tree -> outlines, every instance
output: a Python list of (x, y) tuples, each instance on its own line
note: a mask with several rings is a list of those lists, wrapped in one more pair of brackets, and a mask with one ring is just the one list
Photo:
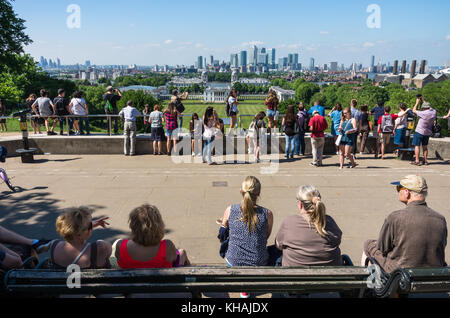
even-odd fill
[(14, 11), (9, 0), (0, 0), (0, 67), (0, 72), (4, 71), (8, 68), (14, 71), (18, 71), (20, 65), (17, 65), (17, 60), (14, 55), (19, 55), (24, 52), (23, 47), (32, 43), (32, 40), (24, 33), (25, 28), (24, 23), (26, 21), (18, 17)]
[(313, 95), (320, 92), (320, 88), (319, 85), (312, 83), (306, 82), (301, 84), (300, 84), (296, 90), (295, 97), (300, 100), (304, 102), (305, 104), (309, 104)]

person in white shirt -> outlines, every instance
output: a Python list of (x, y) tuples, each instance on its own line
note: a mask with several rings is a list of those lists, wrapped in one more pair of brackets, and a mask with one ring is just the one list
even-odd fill
[[(137, 110), (137, 109), (133, 107), (133, 101), (129, 100), (126, 107), (122, 109), (119, 113), (120, 117), (124, 123), (124, 154), (127, 156), (135, 156), (136, 132), (136, 116), (142, 116), (142, 113)], [(129, 144), (131, 140), (131, 145)]]
[(86, 102), (84, 98), (82, 98), (82, 92), (76, 91), (73, 98), (67, 108), (67, 109), (71, 115), (81, 116), (74, 119), (74, 123), (73, 123), (75, 131), (75, 135), (84, 135), (83, 128), (83, 122), (84, 122), (87, 134), (90, 134), (89, 130), (89, 126), (88, 117), (84, 117), (89, 114)]
[(397, 156), (398, 154), (398, 150), (399, 148), (403, 148), (405, 141), (406, 132), (407, 124), (407, 113), (411, 110), (403, 103), (399, 104), (400, 112), (398, 113), (398, 117), (395, 121), (394, 132), (394, 144), (396, 145), (396, 149), (395, 152)]

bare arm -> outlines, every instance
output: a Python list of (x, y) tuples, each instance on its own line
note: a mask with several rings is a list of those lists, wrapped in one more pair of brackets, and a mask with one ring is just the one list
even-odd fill
[(273, 227), (273, 215), (272, 211), (268, 210), (268, 227), (267, 238), (269, 238), (271, 234)]
[(229, 219), (231, 210), (231, 206), (230, 206), (225, 210), (222, 220), (222, 227), (223, 227), (227, 228), (229, 223)]
[(416, 98), (416, 103), (412, 111), (413, 111), (414, 114), (417, 114), (417, 109), (419, 105), (420, 101), (419, 97), (417, 100)]

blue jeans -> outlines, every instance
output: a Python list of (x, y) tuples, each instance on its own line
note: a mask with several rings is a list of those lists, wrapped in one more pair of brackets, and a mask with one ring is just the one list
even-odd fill
[(296, 135), (295, 138), (295, 153), (296, 155), (300, 155), (300, 152), (303, 156), (305, 154), (306, 148), (305, 138), (305, 134), (304, 132), (300, 132), (302, 133)]
[(210, 139), (207, 139), (204, 141), (202, 157), (203, 161), (205, 161), (206, 154), (208, 155), (208, 159), (207, 162), (210, 163), (212, 162), (211, 155), (213, 142), (214, 142), (215, 137), (214, 136)]
[(83, 134), (84, 134), (84, 129), (86, 130), (86, 134), (90, 134), (89, 120), (88, 117), (79, 117), (79, 123), (80, 133)]
[(178, 126), (181, 130), (182, 129), (183, 123), (183, 117), (179, 117), (178, 120)]
[(294, 151), (295, 135), (293, 136), (287, 136), (286, 134), (286, 157), (288, 157), (290, 156), (292, 159), (294, 155)]
[[(60, 117), (59, 120), (60, 131), (63, 132), (63, 127), (66, 120), (66, 118), (64, 117)], [(73, 118), (68, 118), (69, 128), (71, 132), (73, 129)]]

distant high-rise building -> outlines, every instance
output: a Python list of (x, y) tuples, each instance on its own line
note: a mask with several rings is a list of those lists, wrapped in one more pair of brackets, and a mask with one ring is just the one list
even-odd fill
[(61, 68), (61, 62), (59, 58), (57, 58), (57, 67), (60, 68)]
[(203, 58), (202, 56), (198, 56), (197, 61), (197, 68), (199, 69), (203, 69)]
[(276, 62), (276, 50), (275, 48), (271, 48), (273, 49), (269, 50), (268, 55), (268, 63), (273, 67), (275, 66)]
[(239, 66), (243, 67), (247, 66), (247, 51), (241, 51), (239, 57)]
[(85, 67), (90, 67), (91, 65), (91, 61), (90, 60), (86, 60), (85, 65)]
[(255, 46), (253, 46), (252, 53), (252, 58), (251, 63), (256, 66), (257, 64), (258, 52), (258, 48)]
[(374, 68), (375, 64), (375, 57), (376, 56), (372, 55), (371, 60), (371, 67)]
[(411, 78), (415, 77), (416, 73), (417, 62), (418, 61), (414, 60), (413, 59), (410, 71)]
[(323, 64), (323, 71), (328, 71), (328, 64)]
[(396, 75), (398, 74), (398, 60), (395, 60), (394, 63), (393, 70), (393, 74)]
[(407, 65), (407, 61), (405, 60), (402, 61), (401, 74), (405, 74), (406, 73)]
[(310, 61), (310, 68), (309, 66), (310, 70), (310, 71), (314, 71), (315, 67), (315, 62), (314, 58), (311, 58)]
[(420, 65), (420, 69), (419, 74), (425, 74), (426, 60), (422, 60)]
[(231, 54), (230, 57), (230, 63), (231, 67), (238, 68), (239, 66), (239, 59), (238, 54)]
[(214, 65), (214, 59), (213, 55), (210, 55), (210, 65)]
[(331, 62), (330, 65), (330, 72), (337, 72), (338, 70), (338, 62)]

